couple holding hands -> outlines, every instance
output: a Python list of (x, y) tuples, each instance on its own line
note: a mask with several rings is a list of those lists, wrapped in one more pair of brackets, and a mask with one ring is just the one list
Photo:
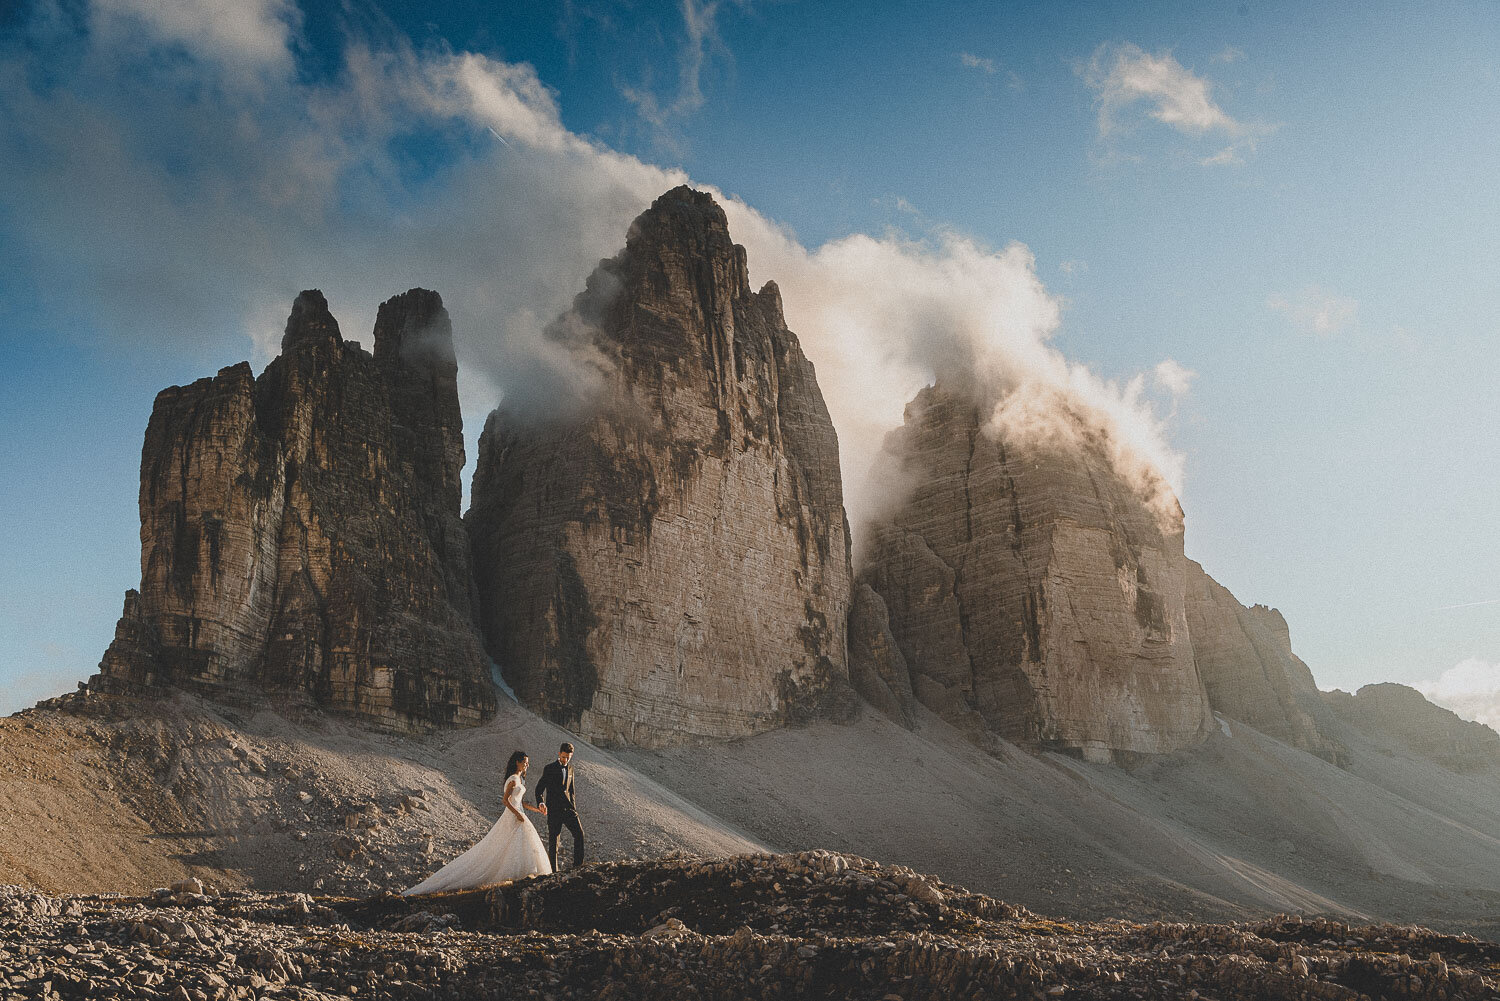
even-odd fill
[[(573, 867), (583, 864), (585, 837), (576, 810), (572, 743), (562, 743), (556, 761), (547, 764), (536, 790), (536, 806), (525, 803), (525, 777), (529, 769), (529, 759), (524, 751), (516, 750), (507, 763), (502, 797), (505, 809), (498, 821), (477, 844), (424, 881), (404, 892), (408, 895), (478, 887), (555, 871), (557, 843), (564, 828), (573, 838)], [(524, 816), (525, 809), (547, 817), (549, 836), (546, 848), (533, 825)]]

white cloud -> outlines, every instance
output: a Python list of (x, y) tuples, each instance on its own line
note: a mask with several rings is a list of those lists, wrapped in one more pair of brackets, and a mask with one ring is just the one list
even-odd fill
[(1241, 49), (1232, 45), (1227, 45), (1213, 56), (1213, 61), (1227, 64), (1237, 62), (1246, 58), (1246, 53)]
[[(679, 0), (685, 35), (678, 51), (677, 91), (675, 96), (664, 103), (650, 87), (649, 82), (636, 86), (621, 87), (621, 93), (636, 109), (638, 114), (661, 134), (668, 130), (672, 122), (696, 111), (703, 106), (702, 75), (710, 56), (716, 53), (727, 59), (730, 55), (719, 34), (718, 19), (726, 0)], [(744, 8), (750, 6), (750, 0), (732, 0), (735, 5)]]
[[(984, 57), (965, 51), (957, 54), (958, 61), (964, 68), (975, 70), (987, 76), (994, 76), (1004, 68), (992, 58)], [(1004, 69), (1004, 79), (1006, 87), (1013, 92), (1019, 92), (1025, 89), (1024, 81), (1014, 70)]]
[(978, 56), (968, 52), (962, 52), (957, 55), (961, 64), (966, 68), (979, 70), (991, 76), (997, 72), (997, 66), (992, 59)]
[(1099, 129), (1104, 135), (1116, 128), (1115, 115), (1123, 109), (1143, 101), (1151, 106), (1147, 113), (1153, 118), (1185, 133), (1198, 134), (1216, 130), (1234, 134), (1243, 128), (1212, 100), (1210, 82), (1186, 69), (1167, 51), (1153, 56), (1131, 43), (1101, 46), (1095, 53), (1085, 73), (1085, 82), (1096, 91), (1099, 107)]
[(1243, 151), (1253, 151), (1257, 140), (1268, 130), (1263, 126), (1237, 120), (1226, 113), (1213, 97), (1213, 83), (1181, 65), (1169, 50), (1152, 55), (1133, 44), (1101, 45), (1079, 71), (1088, 87), (1095, 92), (1099, 140), (1110, 141), (1133, 126), (1139, 113), (1191, 137), (1224, 136), (1232, 140), (1229, 146), (1198, 161), (1206, 166), (1241, 163)]
[(1476, 658), (1470, 658), (1443, 672), (1437, 679), (1417, 682), (1413, 686), (1432, 702), (1453, 711), (1463, 718), (1476, 721), (1500, 729), (1500, 662), (1492, 663)]
[[(95, 50), (61, 89), (34, 90), (28, 72), (40, 55), (28, 48), (0, 51), (0, 215), (31, 268), (48, 277), (42, 294), (65, 321), (126, 337), (200, 339), (221, 345), (228, 363), (250, 337), (259, 363), (275, 353), (290, 300), (303, 287), (322, 287), (348, 338), (367, 338), (378, 302), (415, 284), (439, 289), (453, 314), (466, 425), (473, 430), (503, 394), (514, 403), (569, 393), (589, 376), (589, 360), (570, 357), (542, 331), (571, 301), (598, 260), (620, 248), (629, 223), (656, 195), (688, 178), (571, 133), (561, 122), (556, 98), (531, 68), (478, 55), (351, 42), (344, 71), (333, 82), (308, 83), (290, 72), (227, 104), (224, 95), (143, 76), (137, 51)], [(1048, 341), (1061, 322), (1060, 302), (1039, 279), (1031, 251), (1018, 242), (997, 250), (955, 231), (935, 230), (924, 239), (856, 234), (811, 249), (748, 205), (717, 193), (758, 283), (775, 278), (782, 290), (788, 321), (814, 363), (838, 431), (851, 518), (856, 524), (879, 500), (866, 475), (883, 440), (915, 392), (943, 371), (977, 371), (1015, 401), (996, 421), (1032, 420), (1064, 405), (1105, 431), (1123, 473), (1164, 504), (1180, 485), (1182, 467), (1146, 394), (1147, 376), (1108, 381), (1063, 357)], [(412, 140), (444, 153), (441, 171), (409, 179), (395, 150)], [(201, 61), (219, 59), (220, 41), (142, 21)], [(689, 5), (692, 15), (711, 25), (712, 5)]]
[(286, 75), (293, 67), (290, 39), (302, 20), (299, 9), (289, 0), (95, 0), (90, 11), (91, 27), (97, 41), (111, 47), (138, 43), (146, 38), (159, 45), (177, 45), (222, 65), (248, 83), (261, 73)]
[(1351, 327), (1357, 320), (1358, 303), (1354, 299), (1334, 293), (1316, 285), (1309, 285), (1293, 296), (1274, 294), (1266, 300), (1269, 308), (1284, 315), (1297, 327), (1305, 332), (1320, 336), (1331, 336)]
[(1200, 163), (1206, 166), (1239, 164), (1245, 162), (1235, 146), (1229, 146), (1211, 155), (1201, 159)]
[(1170, 395), (1174, 402), (1178, 400), (1189, 392), (1192, 380), (1196, 378), (1196, 374), (1171, 358), (1162, 361), (1153, 370), (1153, 380), (1156, 385)]

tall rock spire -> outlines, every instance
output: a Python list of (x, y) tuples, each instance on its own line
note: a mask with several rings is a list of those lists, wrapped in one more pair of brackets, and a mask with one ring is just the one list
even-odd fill
[(784, 322), (775, 286), (752, 292), (744, 249), (732, 243), (724, 211), (706, 194), (682, 186), (666, 193), (631, 225), (624, 250), (601, 265), (558, 328), (603, 361), (604, 383), (582, 412), (558, 415), (496, 411), (484, 430), (466, 524), (471, 536), (487, 647), (523, 701), (593, 740), (648, 746), (750, 734), (814, 712), (847, 689), (846, 627), (851, 576), (835, 434), (811, 366)]
[(381, 306), (376, 357), (343, 340), (321, 292), (303, 291), (293, 305), (279, 356), (257, 380), (243, 362), (185, 387), (168, 388), (156, 400), (141, 456), (142, 585), (127, 595), (125, 613), (92, 687), (134, 693), (173, 685), (232, 700), (255, 700), (276, 692), (400, 730), (477, 722), (493, 710), (494, 700), (475, 626), (466, 536), (458, 514), (463, 450), (448, 320), (436, 293), (414, 290)]
[[(1185, 573), (1181, 510), (1155, 511), (1113, 468), (1103, 431), (1061, 405), (1055, 417), (1068, 433), (1045, 438), (1011, 434), (992, 426), (989, 403), (941, 383), (923, 390), (907, 407), (905, 424), (886, 440), (893, 479), (910, 485), (910, 494), (870, 530), (871, 544), (859, 577), (889, 613), (861, 617), (888, 628), (898, 650), (857, 676), (873, 701), (889, 705), (905, 684), (916, 699), (981, 741), (993, 735), (1025, 746), (1072, 751), (1094, 760), (1173, 750), (1203, 740), (1213, 722), (1208, 697), (1194, 662), (1184, 598)], [(893, 678), (891, 664), (905, 662), (907, 679)], [(851, 642), (859, 650), (871, 645), (863, 634)]]

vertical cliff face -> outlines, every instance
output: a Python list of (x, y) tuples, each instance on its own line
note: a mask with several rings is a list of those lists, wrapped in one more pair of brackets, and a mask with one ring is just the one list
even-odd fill
[(1194, 655), (1214, 710), (1241, 721), (1273, 737), (1339, 764), (1346, 758), (1343, 750), (1320, 723), (1329, 714), (1308, 667), (1292, 651), (1288, 627), (1280, 612), (1262, 605), (1243, 607), (1228, 590), (1211, 578), (1197, 562), (1188, 561), (1187, 586), (1187, 614)]
[(472, 543), (486, 645), (523, 701), (592, 740), (647, 746), (755, 733), (807, 713), (845, 684), (850, 575), (836, 437), (812, 368), (785, 323), (776, 286), (751, 291), (744, 250), (731, 242), (724, 213), (709, 196), (683, 187), (664, 194), (632, 226), (623, 252), (601, 265), (557, 328), (603, 360), (604, 386), (583, 414), (546, 415), (495, 412), (483, 432), (467, 523)]
[(477, 722), (493, 709), (493, 697), (475, 627), (467, 541), (459, 515), (463, 447), (449, 322), (438, 294), (416, 289), (381, 305), (374, 356), (343, 339), (321, 293), (304, 291), (295, 301), (278, 356), (257, 380), (246, 363), (158, 395), (142, 449), (142, 585), (129, 595), (115, 641), (105, 655), (95, 687), (136, 690), (168, 684), (239, 699), (258, 689), (299, 693), (326, 707), (397, 729)]
[(1166, 517), (1150, 509), (1113, 468), (1105, 439), (1075, 414), (1065, 439), (1010, 435), (990, 425), (990, 410), (967, 393), (938, 386), (925, 389), (908, 405), (905, 423), (886, 442), (894, 473), (911, 486), (900, 508), (871, 527), (871, 547), (859, 576), (882, 600), (916, 699), (978, 738), (992, 733), (1024, 745), (1072, 750), (1094, 760), (1109, 760), (1120, 752), (1159, 753), (1201, 741), (1212, 721), (1207, 695), (1194, 665), (1184, 600), (1185, 563), (1180, 511)]

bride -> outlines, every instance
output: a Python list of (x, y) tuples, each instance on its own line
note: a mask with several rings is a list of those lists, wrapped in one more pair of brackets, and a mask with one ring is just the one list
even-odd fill
[(511, 756), (506, 767), (503, 799), (505, 808), (500, 818), (483, 838), (467, 851), (422, 882), (403, 892), (408, 895), (478, 887), (538, 874), (550, 874), (552, 870), (545, 847), (532, 824), (525, 818), (522, 809), (545, 815), (545, 806), (539, 808), (523, 802), (525, 791), (524, 777), (530, 763), (525, 752), (517, 750)]

